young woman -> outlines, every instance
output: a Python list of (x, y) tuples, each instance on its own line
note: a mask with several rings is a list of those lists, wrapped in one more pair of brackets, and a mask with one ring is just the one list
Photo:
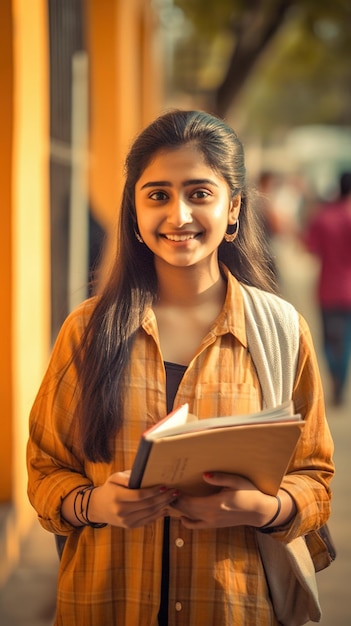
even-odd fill
[(185, 626), (265, 626), (277, 624), (257, 544), (257, 529), (263, 527), (285, 543), (325, 524), (330, 512), (330, 481), (333, 474), (332, 443), (324, 412), (323, 394), (310, 334), (304, 320), (300, 318), (299, 355), (292, 395), (296, 410), (305, 420), (305, 428), (277, 498), (263, 493), (244, 477), (216, 473), (212, 466), (202, 479), (219, 487), (215, 494), (205, 497), (189, 497), (162, 484), (139, 490), (128, 489), (128, 477), (142, 432), (176, 406), (186, 402), (199, 418), (257, 411), (263, 406), (259, 376), (248, 349), (241, 283), (267, 291), (275, 290), (269, 270), (270, 264), (246, 187), (243, 148), (234, 131), (222, 121), (201, 111), (174, 111), (159, 117), (138, 136), (127, 157), (125, 187), (122, 201), (115, 264), (103, 293), (83, 303), (67, 318), (58, 337), (47, 372), (32, 409), (28, 450), (29, 496), (45, 529), (67, 537), (60, 564), (55, 626), (161, 626), (175, 624)]

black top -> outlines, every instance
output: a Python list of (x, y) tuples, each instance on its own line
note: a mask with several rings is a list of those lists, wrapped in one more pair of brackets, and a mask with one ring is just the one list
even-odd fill
[(167, 408), (167, 413), (171, 412), (173, 407), (174, 399), (176, 395), (179, 385), (186, 370), (187, 366), (172, 363), (168, 362), (165, 362), (166, 376), (166, 386)]
[[(159, 626), (167, 626), (168, 622), (168, 603), (169, 581), (169, 517), (166, 517), (164, 521), (163, 552), (162, 563), (161, 596), (160, 608), (158, 616), (158, 620)], [(172, 411), (175, 396), (182, 378), (187, 368), (186, 366), (181, 365), (168, 362), (165, 362), (166, 376), (166, 387), (167, 409), (167, 414)]]

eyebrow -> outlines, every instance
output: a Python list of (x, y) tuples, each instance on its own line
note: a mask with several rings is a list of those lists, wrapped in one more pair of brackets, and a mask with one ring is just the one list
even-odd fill
[[(184, 181), (181, 185), (184, 187), (192, 185), (205, 184), (210, 184), (218, 187), (218, 184), (214, 180), (205, 178), (206, 179), (192, 179)], [(141, 188), (141, 190), (152, 187), (172, 187), (172, 183), (168, 181), (151, 181), (144, 184)]]

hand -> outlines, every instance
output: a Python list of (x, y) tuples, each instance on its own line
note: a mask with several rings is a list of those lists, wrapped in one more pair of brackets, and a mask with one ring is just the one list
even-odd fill
[(240, 476), (217, 472), (219, 473), (206, 473), (203, 477), (206, 482), (219, 488), (218, 492), (208, 496), (198, 497), (184, 495), (178, 496), (172, 507), (181, 513), (181, 522), (187, 528), (191, 529), (228, 527), (242, 525), (261, 526), (274, 516), (277, 506), (277, 501), (275, 497), (262, 493), (248, 480)]
[(168, 489), (162, 486), (140, 489), (128, 489), (130, 471), (113, 473), (103, 485), (94, 489), (92, 493), (89, 505), (89, 520), (93, 522), (104, 523), (125, 528), (134, 528), (146, 525), (167, 514), (167, 508), (174, 500), (178, 493), (173, 489)]

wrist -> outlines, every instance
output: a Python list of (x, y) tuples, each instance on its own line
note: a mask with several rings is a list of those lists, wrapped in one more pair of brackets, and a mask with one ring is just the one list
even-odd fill
[(99, 496), (101, 493), (101, 486), (95, 486), (91, 491), (89, 501), (87, 501), (88, 507), (86, 513), (86, 517), (89, 523), (89, 525), (98, 527), (107, 525), (105, 519), (101, 513), (102, 508), (101, 495)]
[(73, 509), (74, 515), (78, 523), (84, 526), (89, 526), (95, 528), (101, 528), (106, 526), (107, 524), (103, 522), (94, 521), (94, 518), (91, 517), (91, 504), (92, 498), (94, 491), (98, 488), (93, 485), (89, 485), (77, 490), (74, 497), (73, 505)]
[(278, 493), (274, 498), (276, 504), (276, 508), (271, 508), (270, 510), (271, 518), (268, 517), (268, 511), (266, 514), (266, 521), (257, 528), (263, 532), (273, 532), (275, 528), (283, 526), (289, 523), (295, 515), (297, 510), (295, 502), (292, 497), (285, 489), (281, 488)]
[(282, 503), (281, 499), (279, 495), (274, 496), (274, 497), (276, 501), (276, 508), (275, 512), (271, 516), (264, 524), (259, 527), (260, 530), (265, 529), (267, 529), (273, 525), (278, 519), (280, 515), (282, 507)]
[(82, 526), (84, 525), (83, 521), (78, 520), (74, 512), (74, 503), (78, 492), (84, 488), (90, 486), (86, 483), (75, 488), (71, 491), (63, 498), (61, 506), (61, 515), (64, 520), (73, 526)]

